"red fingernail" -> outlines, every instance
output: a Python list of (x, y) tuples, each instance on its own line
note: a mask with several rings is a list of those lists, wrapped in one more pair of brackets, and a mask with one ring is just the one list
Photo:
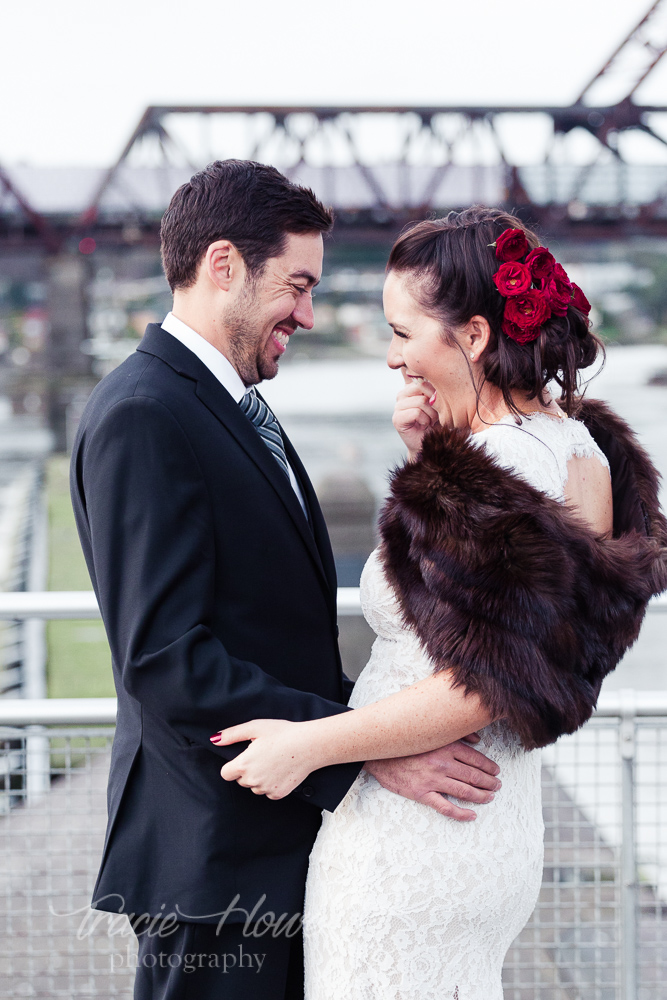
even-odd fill
[(220, 736), (216, 735), (211, 737), (210, 736), (210, 741), (216, 743), (220, 741)]

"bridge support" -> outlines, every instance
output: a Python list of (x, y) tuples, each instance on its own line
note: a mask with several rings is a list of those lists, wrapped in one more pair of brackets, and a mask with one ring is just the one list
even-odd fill
[(80, 396), (83, 388), (95, 384), (91, 371), (90, 357), (82, 352), (81, 345), (88, 336), (86, 291), (89, 277), (87, 261), (79, 255), (64, 252), (46, 259), (48, 291), (47, 303), (50, 319), (50, 326), (46, 355), (47, 395), (47, 414), (49, 426), (54, 434), (56, 451), (67, 451), (67, 412), (73, 401)]

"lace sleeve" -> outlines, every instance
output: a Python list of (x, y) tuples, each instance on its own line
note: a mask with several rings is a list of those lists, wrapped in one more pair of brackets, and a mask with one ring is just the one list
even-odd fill
[(497, 462), (541, 491), (555, 499), (562, 500), (563, 486), (568, 473), (562, 450), (544, 434), (544, 428), (526, 420), (520, 425), (511, 420), (501, 420), (484, 432), (473, 435), (472, 439), (476, 444), (483, 445), (487, 451)]
[(565, 485), (569, 477), (568, 462), (574, 457), (595, 457), (609, 470), (609, 464), (607, 458), (595, 442), (584, 424), (574, 418), (558, 420), (541, 412), (524, 419), (520, 425), (507, 417), (485, 431), (472, 437), (484, 445), (497, 461), (530, 483), (536, 488), (559, 501), (563, 501)]
[(596, 443), (583, 423), (577, 420), (572, 419), (567, 422), (568, 438), (565, 449), (565, 459), (567, 463), (573, 458), (597, 458), (606, 469), (610, 470), (608, 459)]

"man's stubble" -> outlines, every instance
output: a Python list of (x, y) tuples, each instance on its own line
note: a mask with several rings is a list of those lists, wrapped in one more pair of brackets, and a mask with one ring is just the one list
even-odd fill
[(265, 380), (274, 378), (277, 373), (277, 362), (268, 363), (263, 356), (264, 345), (261, 318), (261, 311), (257, 305), (259, 280), (247, 279), (237, 302), (228, 308), (223, 318), (224, 325), (230, 332), (228, 347), (230, 361), (246, 386), (255, 385)]

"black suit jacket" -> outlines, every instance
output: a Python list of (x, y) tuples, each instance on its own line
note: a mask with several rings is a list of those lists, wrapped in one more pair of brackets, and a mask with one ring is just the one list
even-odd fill
[(288, 439), (285, 447), (309, 508), (312, 529), (286, 477), (239, 406), (198, 358), (160, 326), (151, 324), (136, 352), (95, 387), (82, 418), (72, 455), (71, 486), (77, 526), (110, 643), (119, 705), (109, 782), (107, 839), (93, 903), (97, 908), (154, 915), (175, 912), (189, 919), (212, 923), (238, 897), (232, 920), (242, 921), (264, 895), (262, 910), (293, 914), (301, 910), (308, 855), (321, 821), (321, 808), (334, 809), (358, 773), (360, 764), (332, 766), (315, 772), (290, 796), (275, 802), (220, 778), (220, 766), (243, 748), (215, 748), (208, 739), (216, 730), (255, 718), (313, 719), (344, 711), (351, 687), (342, 672), (337, 644), (335, 568), (323, 517), (306, 473)]

